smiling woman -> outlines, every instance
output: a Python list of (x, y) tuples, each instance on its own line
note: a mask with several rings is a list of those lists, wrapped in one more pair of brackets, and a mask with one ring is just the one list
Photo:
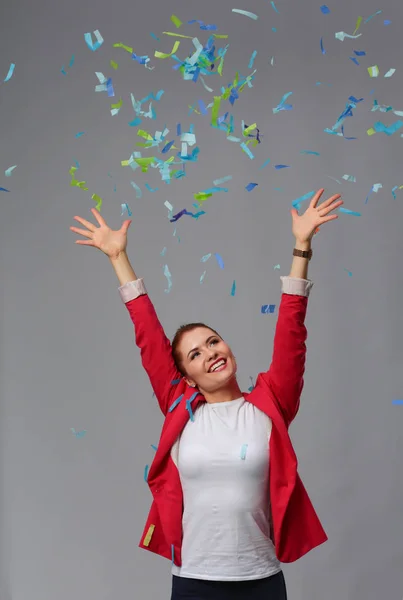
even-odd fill
[[(172, 341), (172, 354), (177, 368), (188, 385), (198, 389), (207, 402), (214, 403), (230, 401), (241, 397), (242, 393), (236, 379), (237, 364), (234, 356), (230, 348), (216, 331), (203, 323), (190, 323), (179, 327)], [(222, 364), (218, 366), (220, 360)]]

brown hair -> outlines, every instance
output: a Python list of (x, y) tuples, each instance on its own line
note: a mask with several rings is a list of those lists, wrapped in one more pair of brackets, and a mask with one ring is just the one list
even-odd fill
[(179, 349), (179, 345), (181, 341), (184, 334), (195, 329), (200, 327), (209, 329), (214, 332), (217, 336), (221, 338), (217, 331), (211, 327), (203, 323), (199, 322), (195, 322), (182, 325), (178, 328), (172, 340), (171, 346), (173, 359), (178, 370), (183, 376), (187, 376), (185, 370), (183, 366), (182, 359)]

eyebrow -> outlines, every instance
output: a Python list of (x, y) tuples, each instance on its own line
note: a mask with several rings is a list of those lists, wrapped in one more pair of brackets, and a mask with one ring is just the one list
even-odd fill
[[(187, 356), (188, 358), (189, 356), (192, 352), (193, 352), (200, 349), (198, 348), (200, 347), (196, 347), (189, 351), (189, 352)], [(214, 338), (218, 337), (216, 335), (212, 335), (213, 336), (209, 336), (209, 338), (207, 338), (206, 342), (207, 344), (209, 340), (213, 338)]]

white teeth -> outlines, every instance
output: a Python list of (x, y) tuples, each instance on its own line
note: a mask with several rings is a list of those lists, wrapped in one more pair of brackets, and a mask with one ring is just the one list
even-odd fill
[(225, 364), (225, 360), (221, 360), (215, 364), (213, 368), (209, 369), (209, 372), (213, 372), (218, 368), (224, 365)]

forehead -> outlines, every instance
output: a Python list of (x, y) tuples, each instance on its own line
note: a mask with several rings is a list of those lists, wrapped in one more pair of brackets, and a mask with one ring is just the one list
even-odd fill
[(207, 339), (211, 336), (217, 336), (211, 329), (203, 327), (199, 327), (189, 331), (185, 332), (182, 337), (181, 342), (181, 348), (184, 353), (195, 347), (203, 345)]

